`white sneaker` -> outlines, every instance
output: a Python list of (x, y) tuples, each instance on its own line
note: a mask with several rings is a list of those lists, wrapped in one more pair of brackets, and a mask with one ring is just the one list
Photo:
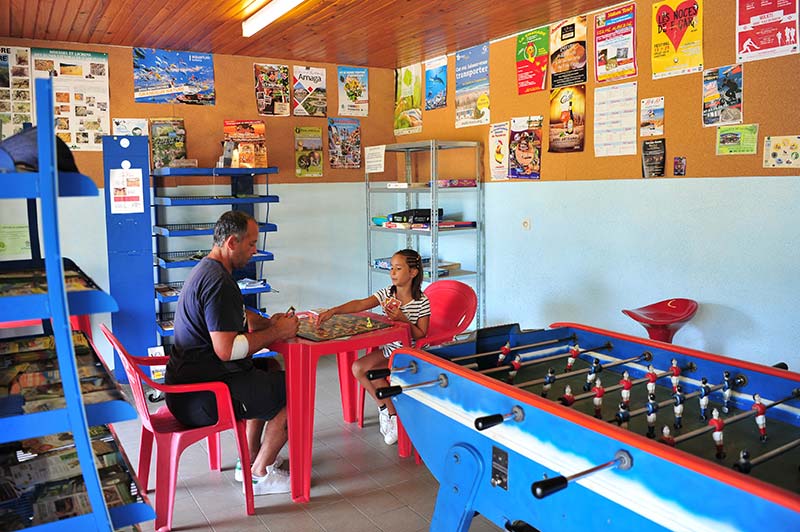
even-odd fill
[[(243, 482), (243, 475), (241, 461), (240, 459), (237, 459), (234, 472), (234, 477), (235, 481), (239, 482)], [(285, 460), (282, 456), (278, 455), (275, 460), (273, 464), (267, 467), (268, 472), (274, 468), (280, 468), (283, 464)]]
[(379, 407), (379, 415), (380, 433), (385, 436), (389, 427), (390, 420), (390, 416), (387, 408), (381, 409)]
[(253, 477), (252, 480), (253, 493), (255, 496), (273, 494), (288, 493), (291, 491), (290, 476), (286, 471), (275, 468), (268, 471), (264, 477)]
[(398, 440), (397, 416), (388, 416), (387, 429), (384, 435), (384, 440), (387, 445), (391, 445), (395, 444)]

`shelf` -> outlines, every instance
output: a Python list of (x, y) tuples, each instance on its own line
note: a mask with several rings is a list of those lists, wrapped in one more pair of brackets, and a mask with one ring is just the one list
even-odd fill
[[(209, 250), (200, 250), (196, 251), (164, 252), (154, 256), (158, 266), (165, 269), (169, 269), (193, 267), (201, 261), (209, 252)], [(257, 254), (251, 257), (249, 263), (257, 262), (261, 262), (274, 260), (274, 255), (270, 252), (262, 250), (258, 250)]]
[(250, 168), (172, 168), (165, 167), (156, 169), (152, 173), (153, 176), (174, 176), (189, 177), (194, 176), (198, 177), (207, 176), (244, 176), (270, 174), (278, 173), (278, 167)]
[[(397, 194), (424, 194), (428, 195), (431, 193), (432, 187), (419, 187), (399, 188), (376, 185), (370, 185), (369, 192), (372, 193)], [(471, 187), (436, 187), (437, 192), (449, 194), (454, 193), (466, 193), (464, 192), (474, 193), (478, 187), (476, 185)]]
[[(431, 235), (431, 229), (409, 229), (387, 228), (373, 225), (368, 229), (373, 232), (379, 232), (412, 235)], [(451, 228), (438, 228), (438, 234), (449, 233), (454, 233), (475, 232), (478, 227), (455, 227)]]
[[(212, 235), (215, 223), (212, 222), (208, 223), (178, 224), (166, 224), (153, 226), (153, 233), (159, 236), (170, 237), (197, 236)], [(272, 223), (259, 223), (259, 233), (277, 232), (277, 225)]]
[(463, 141), (423, 141), (386, 145), (385, 152), (428, 152), (434, 149), (444, 150), (466, 148), (477, 148), (481, 146), (479, 142)]
[(174, 312), (162, 312), (157, 315), (157, 331), (160, 336), (165, 337), (174, 335)]
[[(0, 198), (4, 199), (17, 198), (38, 198), (40, 194), (35, 172), (4, 172), (0, 171)], [(73, 172), (58, 172), (58, 185), (59, 197), (81, 197), (98, 196), (98, 189), (94, 182), (86, 175)]]
[[(448, 273), (444, 275), (439, 274), (438, 279), (444, 279), (465, 278), (474, 276), (478, 274), (473, 271), (459, 269), (457, 270), (447, 270)], [(382, 268), (370, 267), (371, 272), (388, 276), (390, 272)], [(430, 281), (429, 270), (425, 269), (424, 268), (423, 277), (425, 281)]]
[[(177, 302), (179, 298), (181, 289), (183, 285), (183, 280), (169, 283), (160, 283), (155, 286), (156, 298), (161, 303), (168, 303)], [(271, 292), (271, 285), (262, 279), (259, 286), (244, 287), (241, 283), (239, 286), (243, 295), (250, 295)]]
[(155, 196), (153, 199), (153, 206), (186, 206), (217, 205), (253, 204), (264, 203), (275, 203), (279, 202), (279, 197), (275, 195), (258, 196), (254, 195), (252, 196), (181, 196), (165, 197)]

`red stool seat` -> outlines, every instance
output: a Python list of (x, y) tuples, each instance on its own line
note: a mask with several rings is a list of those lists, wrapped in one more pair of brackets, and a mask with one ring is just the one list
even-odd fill
[(672, 344), (672, 338), (677, 331), (694, 316), (698, 308), (698, 304), (695, 300), (680, 298), (674, 298), (665, 300), (632, 310), (623, 309), (622, 312), (645, 327), (650, 338)]

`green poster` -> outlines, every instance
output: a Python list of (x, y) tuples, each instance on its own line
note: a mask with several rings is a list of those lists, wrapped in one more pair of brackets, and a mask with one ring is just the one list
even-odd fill
[(720, 155), (757, 154), (757, 146), (758, 124), (746, 124), (742, 125), (735, 125), (721, 126), (717, 128), (716, 147), (716, 154)]

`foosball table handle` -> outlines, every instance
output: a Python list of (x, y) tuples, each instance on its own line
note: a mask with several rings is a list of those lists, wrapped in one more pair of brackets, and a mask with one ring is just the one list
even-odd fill
[(562, 476), (551, 478), (536, 482), (532, 484), (531, 489), (534, 496), (538, 499), (542, 499), (567, 487), (568, 481), (566, 477)]
[(391, 370), (388, 368), (383, 368), (379, 369), (374, 369), (367, 371), (367, 378), (370, 380), (376, 380), (388, 377), (391, 373)]
[(403, 390), (402, 386), (391, 386), (379, 388), (376, 391), (376, 395), (378, 399), (384, 399), (392, 397), (401, 394)]

